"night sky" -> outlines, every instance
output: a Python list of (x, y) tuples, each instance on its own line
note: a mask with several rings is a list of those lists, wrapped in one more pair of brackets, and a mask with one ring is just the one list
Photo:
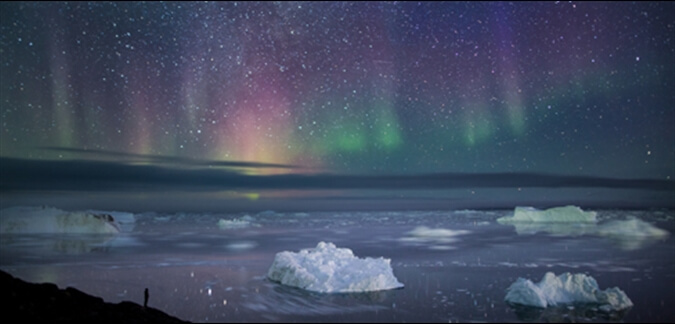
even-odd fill
[[(569, 189), (585, 197), (588, 193), (577, 188), (647, 188), (646, 201), (675, 206), (675, 4), (671, 2), (493, 2), (368, 2), (299, 2), (39, 3), (1, 2), (0, 7), (0, 165), (2, 193), (67, 191), (156, 192), (171, 188), (208, 197), (241, 198), (252, 203), (274, 198), (318, 196), (328, 199), (376, 197), (389, 201), (408, 198), (459, 199), (484, 188), (511, 188), (514, 195), (538, 187)], [(623, 200), (625, 195), (605, 194), (605, 200)]]

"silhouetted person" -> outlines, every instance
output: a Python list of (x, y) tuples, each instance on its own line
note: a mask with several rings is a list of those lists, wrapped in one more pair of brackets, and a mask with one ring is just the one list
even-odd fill
[(144, 307), (147, 308), (147, 305), (149, 297), (149, 292), (148, 288), (145, 288), (144, 293)]

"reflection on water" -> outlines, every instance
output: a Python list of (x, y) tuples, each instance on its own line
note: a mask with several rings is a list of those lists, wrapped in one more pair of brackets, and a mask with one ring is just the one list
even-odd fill
[(577, 236), (593, 234), (595, 233), (597, 227), (595, 223), (538, 223), (514, 223), (508, 224), (515, 226), (516, 232), (520, 235), (532, 235), (538, 233), (547, 233), (556, 236)]
[(255, 294), (248, 296), (242, 304), (242, 306), (252, 311), (259, 312), (263, 314), (267, 314), (269, 320), (278, 320), (275, 316), (282, 315), (323, 316), (348, 313), (371, 312), (388, 309), (388, 308), (378, 304), (386, 301), (388, 296), (392, 294), (392, 291), (384, 291), (361, 293), (349, 293), (325, 294), (313, 292), (269, 282), (264, 284), (270, 290), (266, 290), (264, 294)]
[(600, 310), (594, 305), (577, 304), (544, 308), (531, 307), (517, 304), (509, 304), (520, 321), (535, 323), (565, 323), (590, 322), (621, 321), (630, 310), (630, 309), (619, 311), (605, 312)]

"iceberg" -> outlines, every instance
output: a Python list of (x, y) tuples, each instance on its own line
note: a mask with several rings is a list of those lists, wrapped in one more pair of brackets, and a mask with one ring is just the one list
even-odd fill
[(267, 275), (270, 280), (286, 285), (323, 293), (336, 293), (365, 292), (394, 289), (404, 287), (394, 275), (390, 263), (391, 259), (379, 258), (359, 258), (354, 255), (351, 249), (345, 248), (337, 248), (333, 243), (319, 242), (315, 248), (303, 249), (299, 252), (284, 251), (277, 253)]
[(577, 303), (584, 303), (597, 304), (599, 309), (606, 312), (624, 310), (633, 306), (633, 303), (623, 291), (616, 287), (604, 290), (600, 290), (595, 279), (584, 274), (572, 274), (568, 272), (557, 277), (553, 272), (547, 272), (539, 283), (536, 284), (529, 280), (520, 278), (507, 289), (507, 294), (504, 300), (509, 303), (542, 308), (553, 306)]
[(404, 242), (421, 243), (426, 243), (435, 244), (430, 249), (443, 250), (453, 249), (453, 247), (446, 245), (458, 241), (458, 236), (472, 233), (467, 230), (456, 230), (440, 228), (431, 228), (424, 226), (419, 226), (407, 233), (406, 237), (399, 239)]
[(668, 237), (670, 233), (638, 218), (633, 217), (625, 220), (614, 220), (602, 225), (598, 227), (597, 234), (607, 238), (615, 242), (624, 250), (636, 250), (648, 245), (658, 240)]
[(456, 236), (470, 233), (470, 231), (464, 230), (455, 230), (439, 228), (432, 229), (425, 226), (418, 226), (413, 230), (407, 233), (411, 236), (419, 238), (426, 238), (434, 240), (442, 240), (446, 239), (451, 240)]
[(106, 213), (78, 212), (69, 212), (50, 207), (12, 207), (0, 211), (0, 233), (7, 234), (117, 234), (121, 231), (119, 225), (111, 215)]
[(593, 211), (587, 212), (576, 206), (556, 207), (544, 210), (539, 210), (532, 207), (516, 207), (513, 216), (501, 217), (496, 220), (501, 224), (509, 224), (521, 222), (538, 222), (571, 223), (576, 223), (580, 222), (593, 223), (597, 223), (597, 213)]
[(235, 219), (231, 220), (221, 219), (218, 222), (218, 226), (219, 228), (224, 230), (229, 229), (237, 229), (244, 228), (252, 226), (251, 222), (247, 220), (243, 219)]

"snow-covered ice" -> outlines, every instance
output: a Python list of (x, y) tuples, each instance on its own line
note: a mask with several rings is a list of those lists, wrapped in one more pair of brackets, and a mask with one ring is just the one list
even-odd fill
[(600, 290), (596, 281), (593, 277), (580, 273), (576, 274), (566, 273), (557, 276), (552, 272), (547, 272), (539, 283), (536, 284), (527, 279), (520, 278), (507, 289), (507, 294), (504, 301), (511, 303), (544, 308), (549, 306), (553, 306), (577, 303), (586, 303), (597, 304), (602, 311), (619, 311), (632, 307), (633, 303), (623, 291), (616, 287), (604, 290)]
[(393, 289), (404, 287), (394, 275), (390, 264), (391, 260), (383, 258), (359, 258), (354, 255), (351, 249), (345, 248), (337, 248), (333, 243), (319, 242), (315, 248), (303, 249), (298, 253), (287, 251), (277, 253), (267, 275), (269, 279), (287, 285), (317, 292), (330, 293), (363, 292)]
[(108, 212), (95, 213), (80, 211), (74, 212), (70, 212), (50, 207), (12, 207), (0, 211), (0, 233), (19, 233), (28, 234), (33, 233), (76, 234), (116, 234), (120, 232), (119, 224), (115, 220)]
[(555, 207), (544, 210), (539, 210), (532, 207), (516, 207), (513, 216), (509, 216), (498, 218), (497, 221), (502, 224), (509, 224), (521, 222), (556, 222), (573, 223), (584, 222), (593, 223), (597, 222), (597, 213), (593, 211), (587, 212), (576, 206), (570, 206), (559, 207)]

